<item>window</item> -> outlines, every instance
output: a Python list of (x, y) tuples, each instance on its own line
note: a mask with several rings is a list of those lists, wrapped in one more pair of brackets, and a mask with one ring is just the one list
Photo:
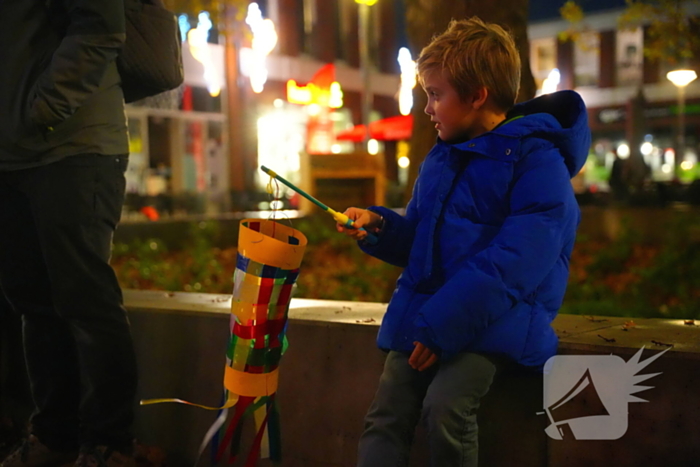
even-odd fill
[(557, 67), (556, 60), (556, 39), (553, 37), (532, 40), (530, 44), (530, 59), (532, 72), (536, 82), (537, 88), (541, 89), (544, 81), (552, 70)]
[(574, 63), (575, 87), (584, 86), (598, 86), (600, 63), (600, 35), (596, 32), (583, 32), (574, 44)]
[(643, 31), (641, 27), (634, 30), (627, 30), (617, 31), (616, 40), (616, 52), (617, 86), (634, 86), (642, 83), (643, 67)]

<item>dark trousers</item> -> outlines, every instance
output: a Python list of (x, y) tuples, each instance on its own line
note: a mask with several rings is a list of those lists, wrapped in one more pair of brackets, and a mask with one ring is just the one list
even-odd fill
[(409, 356), (392, 350), (387, 357), (374, 400), (365, 418), (365, 429), (359, 442), (357, 467), (405, 467), (409, 465), (409, 455), (415, 429), (421, 418), (426, 423), (431, 467), (476, 467), (478, 463), (478, 436), (477, 413), (481, 399), (488, 391), (498, 369), (495, 361), (481, 354), (462, 352), (445, 362), (439, 362), (422, 372), (412, 369), (408, 363)]
[[(11, 428), (12, 433), (20, 433), (33, 409), (22, 348), (21, 317), (15, 314), (0, 291), (0, 426), (0, 433)], [(5, 442), (0, 434), (0, 446)]]
[(31, 419), (32, 431), (46, 445), (54, 449), (74, 448), (80, 445), (107, 445), (117, 448), (126, 448), (131, 444), (136, 388), (136, 365), (130, 330), (117, 279), (109, 263), (113, 233), (119, 220), (124, 197), (127, 157), (87, 154), (68, 158), (43, 167), (0, 173), (0, 288), (16, 313), (22, 314), (24, 351), (35, 409)]

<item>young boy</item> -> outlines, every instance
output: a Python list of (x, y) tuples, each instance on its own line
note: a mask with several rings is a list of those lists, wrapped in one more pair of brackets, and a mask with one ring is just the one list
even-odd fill
[(418, 60), (418, 77), (429, 99), (425, 110), (438, 132), (438, 141), (423, 162), (404, 216), (384, 207), (350, 208), (345, 212), (359, 226), (378, 234), (378, 243), (371, 245), (363, 240), (367, 233), (338, 226), (338, 230), (356, 239), (366, 253), (404, 268), (378, 334), (378, 347), (388, 351), (384, 371), (360, 441), (358, 463), (359, 467), (406, 466), (413, 432), (420, 417), (427, 422), (432, 467), (476, 466), (478, 457), (476, 411), (496, 372), (495, 360), (509, 360), (528, 367), (541, 367), (557, 350), (557, 338), (550, 325), (562, 302), (567, 282), (569, 260), (580, 215), (569, 179), (583, 166), (591, 142), (585, 107), (579, 96), (571, 91), (558, 92), (514, 106), (520, 82), (520, 60), (512, 38), (501, 27), (474, 19), (454, 21), (422, 51)]

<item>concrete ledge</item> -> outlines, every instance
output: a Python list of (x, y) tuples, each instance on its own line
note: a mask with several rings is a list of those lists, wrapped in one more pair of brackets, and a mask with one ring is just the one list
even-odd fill
[[(542, 409), (542, 378), (538, 376), (504, 373), (484, 399), (480, 413), (481, 466), (580, 466), (599, 465), (634, 466), (644, 465), (695, 466), (700, 455), (696, 434), (700, 432), (700, 326), (684, 325), (682, 320), (635, 319), (635, 326), (625, 328), (626, 318), (601, 318), (560, 315), (553, 324), (561, 338), (560, 354), (616, 354), (626, 360), (645, 345), (644, 359), (672, 344), (672, 349), (645, 369), (644, 373), (663, 372), (647, 383), (655, 388), (637, 394), (650, 403), (629, 403), (629, 429), (620, 440), (604, 441), (550, 440), (544, 433), (547, 416), (535, 414)], [(385, 356), (375, 346), (376, 331), (385, 310), (386, 304), (294, 299), (290, 307), (289, 350), (284, 356), (278, 393), (282, 412), (284, 467), (321, 467), (354, 466), (357, 439), (362, 429), (362, 418), (373, 396)], [(175, 397), (211, 405), (219, 404), (224, 361), (223, 353), (228, 337), (230, 296), (126, 290), (124, 299), (130, 314), (141, 374), (139, 394), (142, 398)], [(213, 412), (175, 404), (140, 407), (137, 419), (137, 435), (144, 443), (162, 446), (169, 454), (169, 466), (192, 465), (201, 438), (215, 417)], [(411, 466), (428, 465), (421, 429), (418, 430)]]
[[(696, 434), (700, 433), (700, 326), (688, 326), (679, 320), (635, 320), (635, 327), (625, 327), (625, 318), (599, 318), (561, 315), (553, 324), (561, 337), (560, 354), (616, 354), (626, 361), (644, 345), (643, 360), (673, 344), (671, 350), (643, 370), (642, 374), (661, 373), (643, 384), (654, 387), (636, 395), (650, 402), (628, 404), (628, 431), (618, 440), (604, 441), (550, 440), (544, 433), (548, 418), (543, 414), (541, 375), (504, 373), (494, 383), (479, 412), (481, 466), (493, 467), (586, 466), (697, 466), (700, 452)], [(384, 354), (375, 348), (376, 331), (385, 310), (385, 304), (293, 299), (288, 332), (290, 347), (283, 359), (278, 397), (281, 405), (284, 467), (353, 467), (357, 441), (383, 365)], [(175, 397), (216, 407), (220, 402), (223, 376), (224, 350), (228, 337), (230, 295), (125, 291), (140, 371), (139, 398)], [(135, 433), (141, 442), (166, 449), (170, 467), (193, 466), (201, 438), (215, 418), (216, 413), (176, 403), (138, 407)], [(6, 313), (0, 313), (0, 415), (23, 421), (31, 408), (22, 363), (18, 320)], [(419, 426), (410, 467), (428, 466), (424, 432)], [(583, 397), (574, 408), (583, 410), (594, 402)], [(269, 462), (261, 461), (258, 466), (269, 466)]]
[[(663, 350), (671, 346), (671, 352), (680, 358), (700, 359), (700, 319), (691, 324), (681, 319), (652, 319), (584, 316), (560, 314), (552, 324), (560, 339), (560, 351), (594, 351), (601, 354), (601, 348), (630, 348), (636, 352), (641, 347)], [(289, 318), (292, 322), (310, 322), (330, 324), (370, 325), (378, 328), (385, 312), (387, 304), (379, 303), (293, 298), (290, 305)], [(197, 293), (124, 290), (125, 305), (131, 310), (176, 312), (201, 315), (230, 315), (230, 294), (209, 294)]]

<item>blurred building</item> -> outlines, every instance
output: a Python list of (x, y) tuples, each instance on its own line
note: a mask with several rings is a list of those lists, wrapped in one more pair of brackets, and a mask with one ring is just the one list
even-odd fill
[[(354, 0), (261, 0), (249, 7), (244, 20), (220, 18), (218, 24), (228, 32), (216, 30), (213, 20), (205, 13), (196, 18), (180, 16), (186, 83), (179, 89), (127, 106), (132, 151), (128, 175), (127, 212), (153, 214), (143, 206), (153, 206), (160, 215), (209, 214), (269, 207), (270, 196), (264, 191), (269, 179), (258, 168), (264, 164), (290, 180), (316, 193), (335, 193), (347, 201), (365, 204), (385, 195), (386, 179), (397, 181), (396, 138), (365, 144), (365, 137), (337, 139), (337, 135), (350, 132), (363, 121), (364, 82), (369, 81), (369, 121), (399, 115), (400, 64), (397, 60), (400, 47), (405, 46), (402, 0), (380, 0), (371, 6), (361, 6)], [(297, 208), (300, 201), (282, 186), (280, 207)], [(320, 155), (327, 156), (320, 168), (315, 168)], [(367, 43), (367, 55), (361, 60), (362, 45)], [(353, 199), (359, 193), (368, 193), (368, 199)], [(368, 15), (360, 18), (360, 8), (368, 8)], [(337, 177), (347, 177), (346, 183), (338, 183)]]
[[(598, 1), (594, 0), (577, 2), (584, 8), (586, 15), (579, 29), (583, 33), (576, 42), (559, 40), (559, 33), (572, 27), (559, 15), (559, 7), (565, 2), (549, 2), (542, 0), (531, 0), (531, 21), (528, 28), (532, 70), (541, 93), (559, 89), (574, 89), (582, 95), (589, 109), (589, 121), (593, 135), (591, 158), (586, 168), (586, 185), (604, 189), (616, 158), (625, 159), (634, 151), (641, 153), (647, 167), (649, 179), (663, 183), (674, 179), (674, 167), (679, 166), (680, 182), (688, 182), (698, 177), (698, 165), (700, 114), (700, 83), (694, 81), (686, 88), (685, 123), (685, 152), (675, 157), (679, 108), (678, 90), (666, 77), (666, 73), (674, 68), (667, 63), (648, 59), (643, 52), (648, 36), (648, 27), (641, 27), (635, 30), (621, 30), (618, 26), (618, 19), (625, 5), (623, 0)], [(697, 19), (700, 12), (698, 5), (688, 2), (686, 7), (691, 15), (690, 27), (693, 34), (700, 35), (700, 23)], [(700, 50), (684, 67), (700, 72)], [(585, 186), (579, 179), (579, 189)]]
[[(210, 18), (205, 12), (197, 17), (180, 17), (186, 80), (182, 88), (127, 106), (132, 151), (128, 173), (127, 217), (208, 214), (269, 208), (268, 179), (258, 168), (264, 164), (339, 210), (352, 204), (392, 203), (392, 193), (401, 202), (407, 171), (405, 156), (412, 123), (403, 98), (411, 96), (410, 81), (412, 58), (398, 52), (406, 45), (403, 0), (376, 0), (372, 6), (358, 4), (373, 0), (259, 0), (237, 18)], [(576, 89), (587, 103), (594, 138), (589, 164), (575, 183), (577, 190), (606, 189), (615, 160), (641, 151), (652, 179), (664, 182), (673, 178), (675, 166), (688, 182), (698, 175), (698, 127), (700, 123), (700, 82), (691, 83), (686, 90), (686, 152), (676, 159), (674, 144), (678, 113), (677, 88), (665, 78), (669, 65), (649, 60), (642, 54), (648, 30), (623, 31), (617, 28), (617, 19), (625, 5), (625, 0), (588, 0), (580, 3), (587, 9), (581, 41), (563, 42), (557, 36), (570, 26), (558, 13), (565, 0), (531, 0), (529, 33), (532, 70), (541, 93), (559, 89)], [(298, 197), (281, 186), (275, 208), (303, 208)], [(370, 121), (369, 129), (358, 125)], [(700, 12), (688, 5), (694, 15)]]

